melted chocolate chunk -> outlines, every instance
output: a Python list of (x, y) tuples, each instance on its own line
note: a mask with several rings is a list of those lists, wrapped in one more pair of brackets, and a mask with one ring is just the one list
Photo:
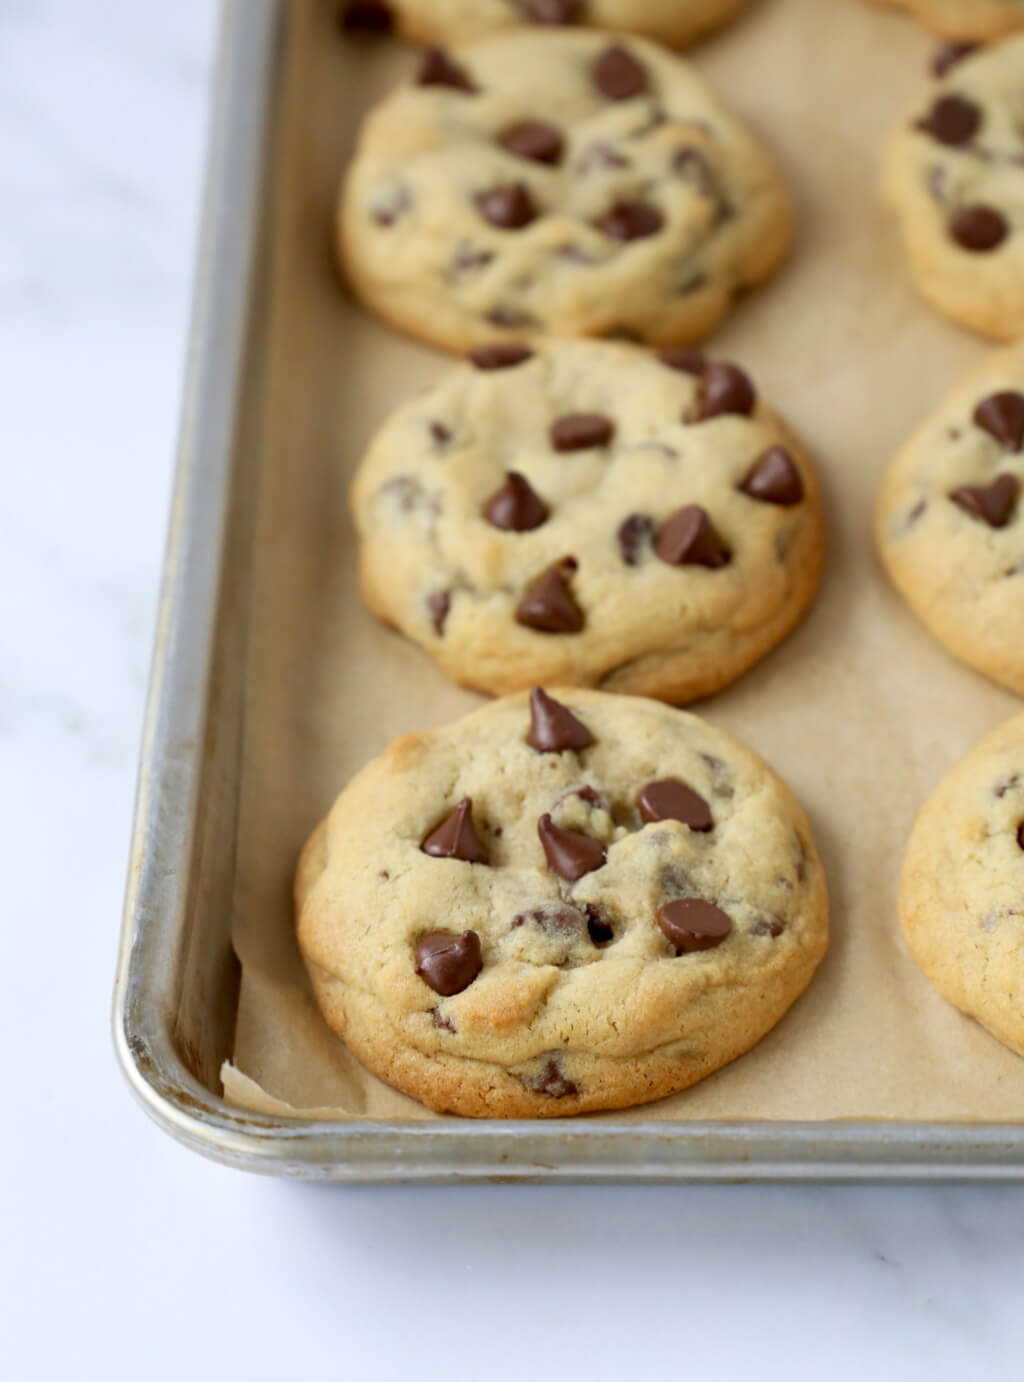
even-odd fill
[(1017, 832), (1017, 841), (1020, 848), (1024, 851), (1024, 823), (1022, 823)]
[(452, 434), (449, 428), (444, 424), (438, 421), (432, 421), (429, 425), (429, 432), (432, 439), (437, 446), (443, 448), (452, 439)]
[(443, 86), (471, 94), (476, 92), (476, 88), (466, 71), (452, 60), (441, 48), (430, 48), (424, 54), (417, 75), (417, 84), (421, 86)]
[(1014, 513), (1019, 493), (1019, 483), (1015, 476), (1005, 473), (1000, 475), (988, 486), (961, 486), (950, 492), (949, 497), (955, 504), (973, 517), (982, 521), (991, 528), (1000, 529), (1007, 525)]
[(476, 836), (472, 819), (472, 799), (466, 796), (438, 826), (425, 837), (421, 845), (421, 851), (433, 857), (454, 859), (477, 864), (489, 864), (488, 855)]
[(671, 901), (663, 905), (658, 912), (658, 925), (679, 954), (683, 954), (714, 948), (723, 942), (731, 932), (732, 924), (727, 914), (715, 905), (701, 898), (688, 897)]
[(465, 990), (482, 970), (482, 957), (480, 939), (476, 932), (467, 929), (461, 936), (445, 932), (434, 932), (421, 937), (417, 943), (415, 971), (433, 991), (445, 997), (452, 996)]
[(632, 514), (625, 519), (617, 530), (617, 538), (623, 562), (629, 566), (639, 565), (642, 550), (649, 541), (654, 530), (654, 520), (647, 514)]
[(607, 445), (614, 434), (615, 426), (612, 420), (601, 414), (591, 413), (579, 413), (562, 416), (550, 425), (549, 436), (553, 449), (558, 452), (569, 452)]
[(513, 124), (502, 131), (498, 137), (498, 144), (507, 151), (519, 157), (544, 164), (555, 165), (560, 164), (564, 150), (564, 138), (558, 127), (539, 121), (527, 120)]
[(665, 365), (675, 370), (696, 376), (702, 376), (708, 365), (707, 359), (703, 351), (696, 347), (681, 345), (667, 347), (660, 351), (657, 358)]
[(1007, 451), (1019, 453), (1024, 449), (1024, 394), (1008, 390), (989, 395), (978, 404), (973, 415), (974, 424), (988, 433)]
[(970, 252), (986, 252), (997, 248), (1006, 238), (1009, 233), (1009, 225), (1002, 213), (984, 204), (977, 203), (960, 208), (949, 221), (949, 235), (960, 247)]
[(705, 510), (698, 505), (688, 505), (675, 512), (661, 525), (654, 546), (655, 554), (664, 562), (672, 566), (698, 565), (713, 569), (727, 565), (730, 560), (729, 550), (717, 535)]
[(618, 101), (630, 99), (646, 91), (648, 85), (647, 70), (621, 45), (613, 45), (606, 49), (598, 58), (591, 69), (594, 82), (603, 95), (610, 100)]
[(490, 496), (482, 508), (483, 516), (492, 526), (507, 531), (521, 532), (535, 529), (543, 524), (549, 516), (549, 508), (532, 488), (524, 476), (514, 471), (508, 471), (502, 486)]
[(598, 906), (589, 903), (585, 905), (588, 933), (594, 945), (601, 946), (611, 942), (614, 938), (614, 931), (606, 916)]
[(577, 567), (575, 558), (567, 557), (547, 568), (527, 589), (516, 608), (515, 617), (518, 623), (544, 633), (578, 633), (584, 626), (584, 616), (575, 600), (570, 580)]
[(433, 593), (428, 597), (427, 604), (430, 613), (433, 626), (438, 636), (443, 636), (451, 605), (451, 591), (438, 591)]
[(709, 805), (698, 793), (676, 779), (662, 779), (647, 784), (638, 795), (637, 803), (642, 819), (648, 823), (670, 819), (681, 822), (695, 832), (708, 832), (713, 829), (714, 821)]
[(578, 751), (593, 744), (594, 737), (587, 727), (563, 704), (551, 697), (541, 687), (534, 687), (530, 693), (531, 724), (525, 740), (536, 751), (561, 753), (567, 750)]
[(983, 122), (983, 113), (979, 107), (965, 97), (947, 93), (936, 100), (927, 115), (916, 122), (915, 128), (932, 136), (941, 143), (952, 146), (958, 146), (969, 142), (979, 130)]
[(439, 1029), (454, 1033), (456, 1029), (454, 1022), (448, 1016), (441, 1013), (439, 1008), (436, 1006), (431, 1009), (434, 1026)]
[(562, 1098), (579, 1093), (577, 1085), (567, 1078), (556, 1061), (551, 1059), (538, 1074), (520, 1077), (524, 1086), (534, 1092), (541, 1093), (553, 1098)]
[(495, 187), (476, 196), (476, 204), (483, 218), (497, 228), (510, 230), (521, 229), (536, 219), (539, 214), (527, 186), (523, 182)]
[(793, 507), (804, 499), (804, 489), (801, 475), (788, 451), (781, 446), (772, 446), (760, 456), (739, 487), (742, 492), (758, 501), (784, 507)]
[(550, 814), (543, 814), (538, 821), (538, 832), (549, 868), (558, 876), (569, 882), (575, 882), (585, 875), (602, 867), (607, 858), (605, 846), (598, 840), (575, 831), (563, 829), (554, 824)]
[(614, 203), (594, 224), (596, 228), (609, 237), (624, 243), (656, 234), (664, 225), (664, 218), (658, 209), (645, 202), (621, 200)]
[(394, 17), (388, 5), (379, 0), (350, 0), (341, 8), (340, 23), (343, 32), (373, 35), (385, 35), (393, 31)]
[(534, 353), (529, 347), (512, 343), (506, 344), (497, 343), (478, 347), (470, 351), (468, 359), (480, 371), (491, 371), (513, 367), (532, 358)]
[(978, 49), (980, 45), (974, 42), (952, 42), (943, 45), (935, 52), (931, 64), (931, 71), (937, 77), (942, 77), (954, 66), (970, 54)]
[(756, 402), (756, 394), (750, 379), (743, 370), (729, 363), (717, 362), (707, 365), (700, 377), (694, 415), (688, 421), (700, 422), (726, 414), (749, 415), (753, 412)]

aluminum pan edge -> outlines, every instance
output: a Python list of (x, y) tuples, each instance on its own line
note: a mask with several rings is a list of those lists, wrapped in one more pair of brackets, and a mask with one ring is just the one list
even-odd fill
[(227, 0), (223, 23), (180, 447), (144, 735), (113, 1015), (115, 1050), (135, 1094), (155, 1122), (185, 1145), (223, 1163), (252, 1171), (325, 1181), (410, 1183), (431, 1181), (734, 1182), (1010, 1181), (1024, 1179), (1024, 1126), (900, 1123), (618, 1123), (611, 1121), (389, 1123), (286, 1120), (236, 1110), (208, 1090), (187, 1067), (173, 1039), (172, 980), (186, 911), (209, 716), (215, 640), (231, 505), (236, 412), (252, 322), (260, 246), (258, 213), (270, 173), (274, 106), (288, 0)]

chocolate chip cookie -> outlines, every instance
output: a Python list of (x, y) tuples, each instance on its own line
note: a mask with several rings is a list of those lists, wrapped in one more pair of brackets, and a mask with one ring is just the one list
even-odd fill
[(791, 201), (772, 159), (686, 62), (658, 45), (633, 37), (614, 40), (593, 30), (510, 30), (451, 51), (429, 50), (412, 79), (372, 111), (364, 124), (339, 204), (339, 232), (349, 283), (367, 304), (391, 324), (442, 347), (460, 351), (501, 338), (622, 335), (660, 344), (696, 339), (713, 327), (738, 291), (766, 277), (780, 261), (790, 240)]
[[(889, 141), (885, 160), (884, 195), (897, 213), (911, 268), (921, 292), (934, 306), (954, 320), (996, 339), (1009, 340), (1024, 335), (1024, 129), (1019, 118), (1024, 95), (1024, 35), (964, 56), (944, 69), (945, 75), (921, 98)], [(1016, 7), (1024, 21), (1023, 4)]]
[(1015, 1052), (1024, 1056), (1024, 717), (1022, 713), (989, 734), (948, 774), (924, 806), (911, 834), (903, 869), (900, 894), (900, 916), (904, 937), (922, 971), (944, 997), (973, 1017)]
[(1024, 643), (1019, 635), (1024, 622), (1024, 511), (1019, 499), (1024, 470), (1024, 344), (997, 351), (968, 376), (908, 440), (886, 473), (877, 508), (877, 538), (880, 554), (892, 580), (925, 625), (956, 656), (1018, 694), (1024, 695)]
[(1024, 28), (1024, 3), (1020, 0), (880, 0), (881, 3), (907, 9), (918, 19), (939, 33), (953, 39), (984, 41)]
[(350, 783), (303, 850), (296, 878), (299, 942), (325, 1020), (371, 1072), (438, 1111), (473, 1116), (555, 1116), (645, 1103), (685, 1088), (746, 1051), (776, 1024), (808, 983), (828, 944), (826, 881), (804, 815), (783, 782), (754, 753), (698, 718), (651, 701), (578, 690), (536, 690), (486, 706), (448, 728), (402, 736)]
[(591, 685), (679, 702), (710, 693), (741, 674), (791, 630), (814, 596), (823, 561), (824, 529), (818, 482), (806, 453), (771, 410), (758, 401), (753, 381), (737, 365), (708, 359), (691, 347), (655, 352), (607, 342), (553, 342), (536, 348), (502, 343), (481, 347), (430, 392), (402, 406), (379, 432), (355, 480), (352, 503), (361, 540), (361, 591), (369, 608), (425, 648), (452, 679), (483, 690), (501, 694), (544, 681)]
[(731, 19), (748, 4), (746, 0), (613, 0), (348, 0), (341, 10), (342, 27), (353, 32), (396, 33), (421, 43), (451, 43), (502, 28), (527, 24), (547, 26), (586, 25), (644, 35), (673, 46), (683, 46)]

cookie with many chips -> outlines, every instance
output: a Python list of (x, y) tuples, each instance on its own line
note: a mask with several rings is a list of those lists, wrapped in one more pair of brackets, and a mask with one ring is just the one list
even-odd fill
[(533, 348), (500, 344), (481, 348), (428, 393), (401, 406), (376, 437), (357, 475), (351, 496), (361, 543), (361, 586), (368, 608), (421, 645), (454, 680), (495, 694), (541, 682), (570, 682), (682, 702), (710, 693), (737, 677), (787, 634), (813, 599), (823, 561), (825, 523), (813, 463), (779, 418), (761, 402), (745, 371), (687, 348), (654, 353), (613, 342), (555, 342)]
[(995, 353), (965, 378), (902, 447), (885, 476), (877, 505), (876, 531), (879, 550), (890, 577), (922, 622), (952, 653), (991, 678), (1024, 696), (1024, 645), (1019, 634), (1024, 621), (1024, 517), (1019, 495), (1024, 474), (1024, 346), (1018, 344)]
[(902, 930), (910, 950), (926, 976), (945, 998), (973, 1017), (1016, 1053), (1024, 1056), (1024, 717), (1021, 713), (989, 734), (946, 776), (921, 811), (911, 835), (903, 867), (899, 902)]
[(1024, 138), (1019, 114), (1024, 98), (1024, 39), (1023, 35), (969, 54), (944, 67), (944, 75), (917, 102), (887, 144), (884, 181), (885, 196), (897, 214), (911, 269), (920, 291), (932, 305), (956, 321), (995, 339), (1012, 340), (1024, 334)]
[(828, 942), (827, 886), (805, 817), (785, 785), (757, 756), (716, 727), (655, 702), (581, 690), (537, 690), (488, 705), (449, 727), (400, 737), (350, 783), (303, 850), (296, 878), (299, 941), (324, 1018), (370, 1071), (438, 1111), (474, 1116), (547, 1117), (644, 1103), (685, 1088), (746, 1051), (773, 1027), (808, 984)]
[(364, 123), (340, 199), (339, 232), (349, 283), (368, 306), (394, 326), (459, 353), (497, 338), (624, 335), (660, 344), (697, 339), (719, 321), (737, 292), (764, 279), (779, 263), (790, 240), (791, 202), (774, 162), (760, 143), (721, 103), (697, 71), (670, 51), (637, 37), (614, 39), (595, 31), (562, 29), (545, 32), (515, 30), (424, 56), (413, 79), (372, 110)]

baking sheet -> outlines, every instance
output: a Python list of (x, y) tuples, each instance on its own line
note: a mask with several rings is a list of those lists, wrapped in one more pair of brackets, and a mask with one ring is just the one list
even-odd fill
[[(807, 810), (830, 880), (833, 946), (809, 991), (777, 1029), (746, 1057), (689, 1091), (633, 1112), (589, 1116), (594, 1120), (709, 1119), (1015, 1121), (1024, 1117), (1024, 1063), (943, 1002), (918, 972), (897, 933), (896, 894), (902, 850), (916, 809), (940, 777), (985, 731), (1019, 708), (1015, 699), (954, 662), (920, 628), (885, 583), (871, 545), (871, 508), (880, 471), (909, 428), (988, 347), (936, 317), (914, 296), (892, 225), (877, 202), (877, 167), (883, 134), (924, 85), (932, 43), (910, 20), (853, 0), (759, 0), (747, 19), (696, 52), (695, 61), (776, 149), (795, 189), (799, 237), (790, 263), (773, 283), (744, 302), (711, 340), (714, 355), (738, 360), (803, 436), (821, 465), (829, 509), (830, 551), (824, 587), (810, 616), (790, 640), (732, 688), (695, 708), (757, 749), (787, 778)], [(294, 941), (290, 879), (300, 846), (349, 776), (400, 732), (448, 722), (480, 701), (447, 683), (422, 653), (373, 621), (358, 603), (346, 488), (368, 438), (392, 406), (445, 371), (447, 358), (394, 336), (344, 299), (334, 267), (331, 232), (334, 195), (361, 110), (416, 60), (395, 44), (354, 45), (337, 35), (332, 4), (297, 0), (293, 9), (276, 222), (271, 344), (252, 607), (234, 938), (243, 969), (234, 1058), (222, 1073), (228, 1100), (264, 1112), (371, 1118), (437, 1118), (365, 1073), (319, 1018)]]

